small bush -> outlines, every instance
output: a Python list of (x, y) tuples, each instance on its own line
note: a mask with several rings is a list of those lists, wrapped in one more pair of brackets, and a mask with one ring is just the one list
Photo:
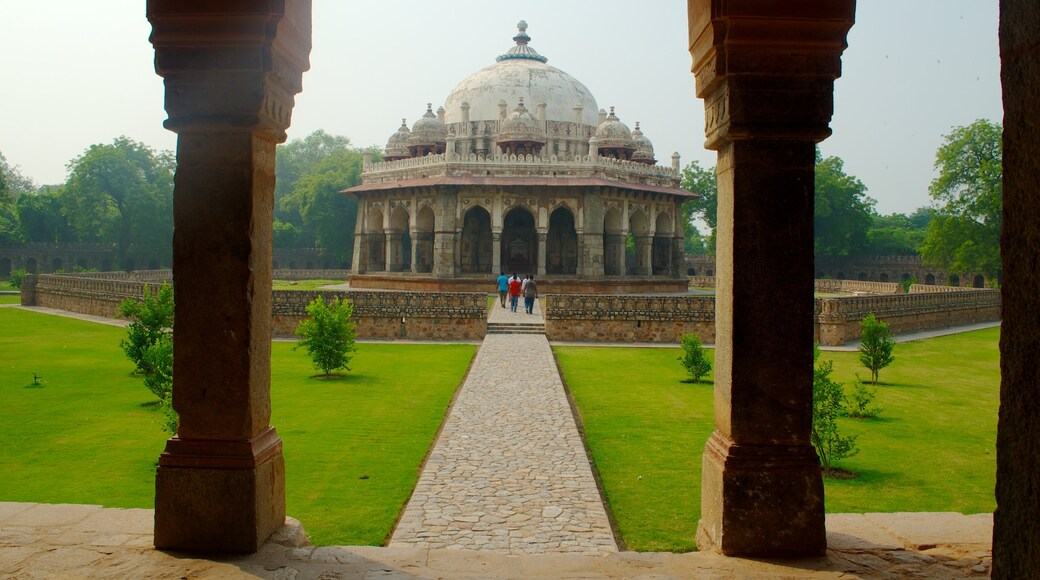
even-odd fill
[(708, 359), (704, 349), (699, 338), (696, 334), (682, 334), (681, 341), (682, 354), (678, 358), (682, 365), (687, 371), (690, 377), (693, 382), (700, 382), (701, 378), (709, 373), (712, 368), (712, 363)]
[(876, 404), (877, 389), (869, 389), (863, 382), (859, 380), (857, 374), (857, 381), (850, 392), (846, 397), (846, 416), (854, 418), (874, 418), (880, 415), (883, 409)]
[(135, 364), (136, 370), (147, 375), (151, 373), (152, 369), (146, 357), (146, 351), (161, 340), (162, 335), (172, 335), (174, 316), (173, 287), (164, 282), (157, 294), (152, 294), (146, 285), (143, 299), (139, 300), (131, 298), (125, 299), (119, 308), (120, 314), (131, 321), (128, 327), (127, 338), (119, 342), (128, 359)]
[(861, 320), (861, 334), (859, 350), (861, 363), (871, 372), (872, 384), (877, 385), (880, 370), (894, 361), (893, 351), (895, 343), (890, 335), (887, 324), (877, 319), (872, 312)]
[(917, 279), (914, 277), (908, 277), (910, 278), (905, 278), (901, 280), (902, 286), (904, 293), (910, 294), (911, 286), (917, 283)]
[(173, 407), (172, 400), (172, 393), (160, 399), (160, 411), (162, 415), (159, 423), (163, 430), (171, 435), (176, 435), (179, 425), (179, 416)]
[(318, 296), (308, 304), (307, 309), (310, 318), (301, 321), (296, 330), (296, 335), (302, 339), (295, 348), (305, 347), (316, 368), (322, 370), (326, 377), (330, 376), (333, 370), (342, 369), (349, 371), (348, 363), (356, 350), (355, 341), (355, 323), (351, 320), (353, 306), (351, 302), (337, 298), (326, 304), (322, 296)]
[(168, 334), (162, 334), (155, 343), (147, 347), (143, 355), (144, 363), (149, 371), (144, 377), (145, 385), (160, 401), (172, 397), (173, 383), (173, 337)]
[(27, 272), (24, 268), (19, 268), (12, 271), (9, 276), (9, 281), (10, 285), (14, 288), (21, 288), (22, 282)]
[(843, 387), (829, 376), (833, 371), (833, 361), (817, 362), (820, 354), (818, 346), (814, 344), (813, 403), (811, 441), (816, 450), (825, 473), (831, 472), (834, 463), (857, 454), (859, 450), (855, 445), (857, 436), (840, 436), (836, 419), (845, 412), (845, 397)]

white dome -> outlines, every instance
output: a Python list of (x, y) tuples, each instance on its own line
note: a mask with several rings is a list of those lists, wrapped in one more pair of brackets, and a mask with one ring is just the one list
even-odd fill
[(445, 101), (445, 123), (454, 123), (463, 121), (461, 106), (465, 101), (470, 107), (469, 117), (471, 121), (496, 120), (500, 118), (499, 102), (504, 101), (512, 108), (522, 98), (533, 110), (540, 103), (546, 103), (545, 120), (569, 122), (574, 120), (574, 105), (582, 106), (582, 124), (598, 126), (598, 107), (595, 99), (587, 88), (579, 81), (567, 73), (545, 63), (546, 59), (527, 46), (526, 23), (521, 22), (520, 34), (514, 38), (518, 45), (499, 58), (497, 62), (471, 75), (457, 84)]

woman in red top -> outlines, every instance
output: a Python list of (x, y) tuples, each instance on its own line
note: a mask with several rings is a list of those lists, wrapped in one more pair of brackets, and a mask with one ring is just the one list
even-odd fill
[(512, 312), (518, 312), (518, 301), (520, 293), (521, 285), (522, 284), (516, 273), (514, 272), (508, 282), (510, 301), (510, 305)]

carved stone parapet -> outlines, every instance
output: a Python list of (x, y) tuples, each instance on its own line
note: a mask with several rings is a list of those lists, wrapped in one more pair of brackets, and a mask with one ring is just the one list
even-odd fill
[(255, 129), (278, 143), (286, 139), (285, 131), (290, 124), (295, 95), (302, 90), (302, 73), (309, 68), (311, 18), (309, 1), (293, 0), (244, 3), (186, 3), (173, 0), (148, 0), (147, 16), (154, 29), (149, 39), (155, 48), (155, 71), (165, 79), (167, 120), (163, 126), (173, 131)]
[(818, 142), (830, 135), (829, 123), (833, 112), (833, 82), (841, 73), (840, 56), (847, 45), (846, 35), (854, 20), (855, 0), (808, 0), (793, 6), (789, 3), (741, 3), (706, 0), (688, 0), (690, 19), (689, 39), (698, 96), (705, 100), (705, 130), (708, 148), (717, 149), (725, 142), (746, 139), (812, 140)]

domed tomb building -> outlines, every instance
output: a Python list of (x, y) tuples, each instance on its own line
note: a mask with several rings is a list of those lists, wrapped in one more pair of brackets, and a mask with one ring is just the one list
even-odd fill
[(461, 81), (435, 113), (431, 104), (410, 129), (405, 121), (389, 138), (383, 163), (365, 162), (361, 184), (346, 191), (359, 199), (351, 281), (352, 287), (442, 290), (488, 290), (491, 278), (501, 271), (533, 274), (544, 279), (543, 292), (653, 292), (686, 290), (681, 203), (695, 195), (679, 188), (679, 155), (673, 153), (670, 166), (657, 166), (651, 142), (640, 129), (630, 130), (611, 107), (609, 113), (599, 108), (591, 92), (575, 78), (551, 65), (529, 43), (525, 22), (520, 22), (514, 46), (494, 63)]

